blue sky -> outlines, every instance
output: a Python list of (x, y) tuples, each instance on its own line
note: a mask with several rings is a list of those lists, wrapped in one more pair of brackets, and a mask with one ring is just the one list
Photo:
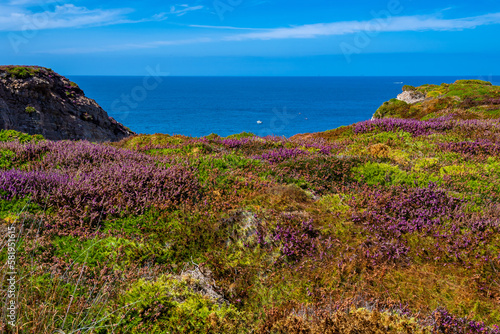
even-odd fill
[(358, 0), (348, 1), (316, 0), (303, 1), (287, 0), (242, 0), (144, 1), (112, 0), (105, 1), (83, 0), (2, 0), (0, 4), (0, 64), (44, 65), (66, 75), (145, 75), (150, 68), (158, 69), (164, 75), (438, 75), (488, 76), (500, 74), (500, 4), (498, 0), (452, 1), (404, 0)]

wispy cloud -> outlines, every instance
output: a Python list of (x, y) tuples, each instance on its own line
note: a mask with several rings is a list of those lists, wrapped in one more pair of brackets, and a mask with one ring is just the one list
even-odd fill
[(9, 3), (9, 5), (15, 5), (13, 6), (24, 5), (29, 5), (34, 6), (39, 5), (41, 6), (50, 3), (58, 2), (60, 5), (62, 1), (60, 0), (10, 0)]
[[(469, 29), (487, 25), (500, 24), (500, 12), (484, 15), (464, 18), (450, 19), (445, 19), (435, 16), (405, 16), (386, 19), (375, 19), (367, 21), (351, 21), (315, 24), (284, 28), (267, 29), (257, 28), (242, 28), (227, 26), (189, 25), (189, 27), (195, 28), (221, 30), (227, 31), (206, 37), (198, 37), (176, 40), (160, 40), (143, 42), (134, 44), (130, 43), (119, 45), (111, 45), (91, 50), (91, 52), (99, 52), (134, 49), (194, 44), (217, 42), (236, 42), (248, 40), (304, 39), (311, 39), (326, 36), (333, 36), (355, 34), (361, 32), (374, 33), (416, 31), (453, 31)], [(73, 48), (72, 49), (54, 50), (47, 51), (44, 53), (88, 53), (89, 49)], [(253, 32), (245, 33), (235, 32), (239, 30), (254, 30)]]
[(222, 26), (202, 25), (188, 25), (188, 27), (197, 28), (215, 29), (228, 30), (248, 30), (257, 31), (259, 30), (266, 31), (269, 29), (263, 28), (253, 28), (243, 27), (223, 26)]
[(452, 19), (446, 19), (430, 16), (412, 16), (394, 17), (386, 19), (374, 19), (366, 21), (349, 21), (330, 23), (312, 24), (293, 27), (270, 29), (264, 32), (258, 32), (234, 35), (225, 37), (224, 40), (232, 41), (253, 40), (288, 39), (313, 38), (324, 36), (330, 36), (352, 34), (365, 31), (370, 32), (392, 32), (415, 31), (447, 31), (471, 29), (481, 26), (500, 23), (500, 13), (495, 13), (484, 15), (464, 18)]
[[(200, 10), (204, 8), (203, 6), (189, 6), (184, 4), (171, 7), (170, 12), (164, 12), (156, 14), (151, 17), (137, 20), (131, 20), (126, 16), (135, 10), (129, 8), (109, 9), (90, 9), (69, 4), (56, 5), (53, 9), (48, 10), (46, 5), (51, 2), (56, 2), (60, 4), (61, 0), (38, 1), (40, 0), (11, 0), (10, 7), (1, 7), (6, 9), (0, 11), (0, 31), (44, 30), (48, 29), (67, 28), (77, 28), (93, 26), (100, 26), (129, 23), (137, 23), (153, 21), (162, 21), (168, 19), (169, 16), (182, 16), (190, 12)], [(32, 12), (27, 9), (37, 6), (45, 11)]]
[(69, 4), (60, 6), (56, 6), (53, 11), (47, 11), (35, 13), (29, 12), (15, 11), (8, 14), (0, 15), (0, 31), (42, 30), (47, 29), (93, 26), (98, 26), (103, 25), (114, 24), (127, 21), (125, 15), (133, 10), (127, 9), (102, 10), (102, 9), (91, 10), (84, 7), (79, 7)]
[(56, 49), (46, 50), (34, 52), (34, 53), (45, 54), (55, 54), (59, 55), (64, 54), (70, 55), (71, 54), (87, 54), (107, 52), (112, 52), (128, 50), (135, 49), (151, 49), (166, 46), (186, 45), (212, 42), (214, 40), (205, 36), (200, 38), (185, 39), (173, 40), (165, 40), (140, 43), (116, 44), (112, 44), (100, 47), (75, 47)]
[(182, 16), (188, 13), (188, 12), (202, 10), (200, 9), (204, 9), (204, 6), (200, 5), (196, 6), (190, 6), (187, 4), (182, 4), (180, 5), (176, 5), (171, 7), (170, 14), (172, 14), (178, 16)]

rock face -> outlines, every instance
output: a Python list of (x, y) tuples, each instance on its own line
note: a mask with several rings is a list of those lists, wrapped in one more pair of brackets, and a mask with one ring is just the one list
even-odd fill
[(112, 118), (93, 100), (86, 97), (81, 89), (74, 83), (49, 69), (38, 67), (0, 66), (0, 129), (11, 129), (30, 134), (42, 134), (46, 139), (55, 140), (69, 139), (74, 140), (86, 140), (98, 142), (117, 141), (134, 134), (134, 133)]
[(404, 91), (404, 92), (398, 95), (397, 98), (398, 100), (403, 101), (409, 104), (412, 104), (424, 101), (426, 97), (423, 93), (416, 91)]

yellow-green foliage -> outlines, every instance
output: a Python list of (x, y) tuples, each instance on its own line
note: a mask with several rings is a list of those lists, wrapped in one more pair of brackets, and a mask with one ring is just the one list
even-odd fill
[(374, 116), (375, 118), (394, 117), (399, 117), (404, 114), (408, 112), (411, 106), (405, 102), (396, 99), (392, 99), (389, 101), (383, 103), (375, 113)]
[(0, 133), (0, 142), (5, 142), (18, 141), (22, 143), (33, 142), (37, 142), (44, 139), (42, 135), (31, 135), (20, 132), (13, 130), (1, 130)]
[(243, 132), (241, 133), (232, 135), (225, 137), (228, 139), (239, 139), (246, 138), (255, 137), (255, 134), (248, 132)]
[(442, 94), (438, 91), (432, 91), (428, 93), (427, 92), (427, 97), (430, 98), (435, 98), (440, 96)]
[(320, 204), (327, 210), (331, 212), (344, 212), (348, 211), (350, 207), (347, 205), (343, 203), (343, 196), (340, 194), (328, 194), (330, 195), (323, 196), (319, 201)]
[[(153, 281), (142, 279), (132, 285), (129, 290), (119, 297), (118, 312), (123, 318), (115, 333), (183, 333), (236, 332), (237, 327), (231, 322), (240, 315), (234, 307), (219, 303), (195, 291), (200, 288), (203, 283), (188, 276), (183, 278), (168, 275), (164, 275)], [(118, 313), (112, 316), (118, 318)]]
[(9, 150), (0, 150), (0, 169), (9, 169), (11, 168), (13, 164), (13, 160), (15, 157), (15, 153)]
[(415, 161), (413, 168), (414, 171), (419, 172), (423, 171), (428, 170), (438, 165), (438, 159), (436, 158), (422, 158)]
[(25, 112), (29, 114), (31, 114), (37, 111), (36, 110), (35, 108), (31, 106), (27, 106), (25, 109)]
[(176, 145), (180, 144), (184, 142), (185, 138), (181, 136), (172, 136), (165, 134), (156, 134), (154, 135), (139, 135), (128, 138), (120, 142), (120, 146), (133, 149), (142, 148), (152, 145), (162, 145), (171, 144)]
[(15, 66), (13, 67), (7, 67), (7, 71), (11, 77), (18, 79), (25, 79), (34, 76), (35, 74), (40, 72), (40, 69), (32, 67)]
[(401, 185), (405, 184), (409, 186), (425, 186), (429, 184), (429, 182), (439, 182), (440, 178), (432, 174), (408, 172), (402, 170), (397, 166), (392, 165), (385, 163), (379, 163), (369, 162), (353, 169), (355, 173), (357, 180), (365, 182), (370, 185)]

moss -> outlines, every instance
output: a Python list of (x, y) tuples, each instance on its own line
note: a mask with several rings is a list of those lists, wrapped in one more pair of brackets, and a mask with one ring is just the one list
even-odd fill
[(487, 81), (479, 80), (473, 80), (469, 79), (467, 80), (458, 80), (454, 83), (456, 84), (469, 85), (479, 85), (492, 86), (492, 83)]
[(32, 77), (41, 71), (37, 68), (29, 67), (18, 66), (14, 66), (16, 67), (8, 67), (7, 70), (8, 74), (9, 73), (10, 77), (18, 79), (24, 79)]

